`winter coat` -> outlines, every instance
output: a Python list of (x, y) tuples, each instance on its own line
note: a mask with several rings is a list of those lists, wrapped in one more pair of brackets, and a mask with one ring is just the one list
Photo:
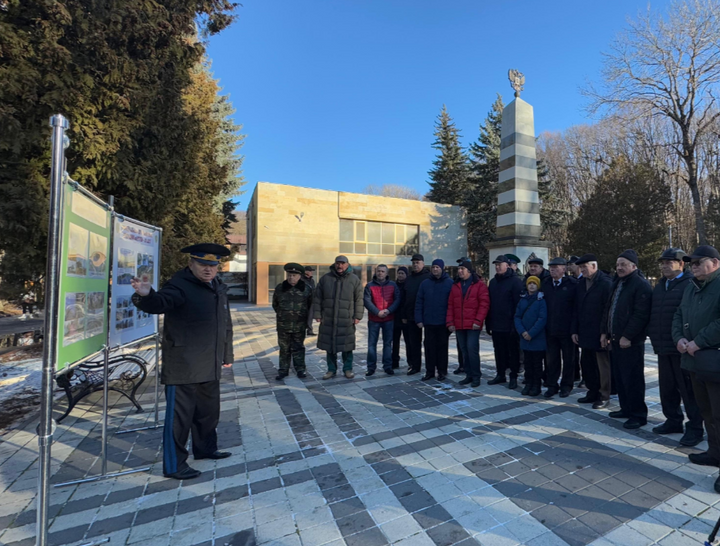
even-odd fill
[(490, 309), (487, 318), (486, 327), (489, 334), (493, 331), (502, 332), (510, 332), (514, 331), (514, 319), (515, 311), (520, 300), (521, 293), (524, 287), (522, 280), (512, 269), (508, 268), (505, 274), (496, 274), (490, 281), (489, 285)]
[(600, 337), (603, 330), (603, 314), (608, 300), (612, 292), (612, 282), (609, 276), (598, 269), (591, 287), (588, 291), (585, 277), (578, 280), (575, 304), (571, 327), (571, 334), (577, 334), (580, 348), (597, 351), (607, 349), (600, 346)]
[(546, 331), (549, 336), (570, 336), (572, 319), (577, 291), (577, 280), (571, 277), (565, 276), (560, 281), (560, 285), (555, 288), (553, 277), (547, 277), (541, 284), (541, 288), (543, 292), (547, 308), (547, 320)]
[(405, 299), (405, 281), (401, 282), (395, 281), (397, 286), (399, 290), (399, 305), (396, 312), (394, 314), (394, 319), (395, 327), (402, 326), (403, 312), (404, 305)]
[(672, 336), (672, 325), (675, 312), (680, 304), (684, 293), (693, 276), (690, 271), (686, 271), (681, 276), (667, 282), (665, 278), (661, 278), (653, 290), (652, 303), (648, 333), (655, 353), (662, 355), (671, 354), (675, 355), (679, 354)]
[(453, 283), (453, 279), (444, 271), (439, 279), (432, 276), (421, 284), (417, 295), (414, 316), (415, 323), (423, 323), (423, 325), (445, 325), (448, 305), (448, 300)]
[(137, 308), (149, 314), (165, 314), (162, 341), (163, 364), (161, 368), (161, 382), (166, 385), (179, 385), (209, 382), (221, 379), (221, 364), (234, 362), (232, 322), (227, 297), (227, 286), (217, 277), (210, 283), (206, 283), (197, 278), (188, 267), (176, 273), (159, 291), (152, 290), (148, 296), (133, 295), (132, 300)]
[(273, 296), (272, 306), (276, 313), (276, 323), (278, 331), (291, 332), (304, 332), (307, 328), (307, 320), (312, 308), (313, 291), (311, 287), (301, 279), (297, 283), (293, 288), (286, 280), (276, 286)]
[[(647, 327), (650, 317), (652, 298), (652, 289), (646, 279), (636, 270), (623, 278), (617, 277), (613, 283), (613, 290), (606, 304), (603, 316), (603, 332), (610, 338), (617, 341), (624, 337), (631, 341), (632, 345), (643, 345), (647, 335)], [(622, 284), (612, 316), (612, 324), (609, 323), (613, 299), (616, 292)]]
[(314, 290), (316, 286), (316, 281), (314, 277), (308, 277), (304, 275), (301, 279), (303, 282), (311, 288), (311, 290)]
[[(551, 278), (550, 271), (544, 268), (543, 268), (540, 274), (535, 276), (538, 277), (542, 284), (546, 279)], [(524, 275), (523, 279), (524, 287), (527, 280), (530, 276), (533, 276), (530, 272), (528, 272)]]
[(429, 268), (425, 267), (420, 273), (411, 272), (408, 276), (405, 282), (405, 300), (403, 306), (402, 318), (410, 322), (413, 322), (415, 318), (415, 309), (417, 294), (423, 281), (431, 277), (432, 276)]
[[(373, 322), (388, 322), (394, 320), (394, 314), (400, 305), (400, 290), (394, 282), (387, 279), (381, 284), (374, 275), (371, 282), (366, 285), (363, 296), (364, 306), (369, 312), (368, 319)], [(388, 315), (382, 318), (378, 316), (379, 312), (386, 309), (390, 312)]]
[[(720, 269), (709, 275), (704, 283), (693, 277), (687, 285), (680, 304), (674, 315), (672, 332), (673, 340), (675, 344), (682, 338), (695, 342), (700, 349), (709, 348), (720, 348)], [(681, 355), (681, 368), (690, 371), (694, 371), (694, 357), (686, 353)]]
[[(531, 351), (546, 351), (546, 336), (545, 332), (547, 321), (547, 308), (542, 291), (533, 295), (526, 294), (522, 297), (517, 307), (514, 318), (515, 328), (520, 336), (520, 346), (522, 350)], [(522, 336), (523, 332), (527, 332), (531, 338), (529, 342)]]
[(338, 273), (333, 265), (328, 273), (319, 279), (315, 292), (314, 318), (321, 320), (318, 335), (318, 348), (333, 353), (351, 351), (355, 348), (355, 328), (354, 320), (361, 320), (364, 314), (363, 301), (363, 290), (360, 279), (353, 274), (350, 266), (342, 275)]
[(472, 282), (463, 297), (462, 281), (458, 279), (452, 286), (449, 298), (446, 319), (446, 324), (449, 328), (451, 326), (458, 330), (471, 330), (475, 324), (481, 329), (490, 309), (490, 298), (487, 286), (481, 278), (473, 273)]

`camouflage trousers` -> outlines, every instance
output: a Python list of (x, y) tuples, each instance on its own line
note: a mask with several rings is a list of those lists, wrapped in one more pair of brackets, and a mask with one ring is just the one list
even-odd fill
[(299, 331), (285, 330), (278, 329), (279, 358), (279, 371), (285, 374), (289, 373), (291, 358), (296, 372), (306, 371), (304, 342), (306, 335), (305, 329)]

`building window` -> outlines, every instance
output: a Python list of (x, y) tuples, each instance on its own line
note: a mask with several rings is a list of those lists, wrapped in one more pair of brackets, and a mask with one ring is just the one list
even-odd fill
[(367, 255), (410, 256), (419, 252), (419, 226), (402, 224), (340, 219), (339, 248), (340, 252), (346, 254)]

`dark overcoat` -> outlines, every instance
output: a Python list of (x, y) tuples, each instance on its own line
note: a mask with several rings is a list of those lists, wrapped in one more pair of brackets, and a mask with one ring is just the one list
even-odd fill
[(332, 265), (329, 272), (319, 279), (314, 296), (314, 318), (321, 320), (318, 336), (318, 348), (331, 353), (350, 351), (355, 349), (355, 335), (356, 327), (353, 321), (362, 319), (364, 314), (363, 295), (363, 289), (360, 279), (352, 273), (350, 268), (340, 275)]
[(585, 276), (578, 280), (576, 298), (571, 330), (571, 334), (577, 334), (580, 348), (598, 351), (607, 349), (600, 346), (600, 337), (603, 330), (603, 314), (608, 300), (612, 292), (612, 280), (604, 271), (598, 270), (591, 287), (587, 289)]
[[(647, 327), (650, 317), (652, 298), (652, 289), (646, 279), (640, 275), (640, 271), (636, 270), (624, 278), (617, 277), (613, 282), (613, 289), (605, 307), (603, 315), (603, 331), (608, 337), (618, 341), (623, 337), (631, 341), (632, 346), (644, 344), (647, 334)], [(612, 325), (609, 320), (614, 295), (622, 282), (622, 288), (618, 294), (614, 312), (612, 314)]]
[(195, 277), (188, 267), (176, 273), (159, 291), (152, 290), (148, 296), (133, 295), (132, 302), (141, 310), (149, 314), (165, 314), (162, 341), (162, 355), (161, 382), (167, 385), (179, 385), (209, 382), (220, 379), (222, 363), (233, 363), (233, 338), (232, 323), (227, 296), (227, 286), (218, 277), (208, 284)]
[(547, 308), (547, 320), (546, 331), (549, 336), (567, 336), (571, 335), (572, 318), (575, 306), (575, 301), (577, 293), (577, 285), (578, 281), (572, 277), (564, 276), (560, 281), (560, 285), (555, 288), (553, 277), (547, 277), (542, 283), (542, 289)]
[(496, 274), (490, 281), (488, 286), (490, 301), (490, 307), (486, 322), (486, 328), (488, 332), (496, 331), (505, 333), (514, 331), (514, 317), (523, 289), (523, 280), (510, 268), (503, 274)]
[(672, 325), (675, 312), (680, 304), (688, 284), (694, 276), (687, 270), (683, 275), (667, 282), (666, 278), (661, 278), (653, 290), (650, 320), (648, 327), (648, 333), (655, 353), (661, 355), (671, 354), (680, 355), (672, 336)]

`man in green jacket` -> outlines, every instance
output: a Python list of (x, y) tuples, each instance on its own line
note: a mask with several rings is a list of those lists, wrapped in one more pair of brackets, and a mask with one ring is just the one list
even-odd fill
[(359, 278), (353, 274), (347, 256), (339, 255), (329, 272), (319, 279), (315, 292), (314, 317), (320, 324), (317, 347), (327, 353), (328, 371), (322, 379), (331, 379), (337, 374), (337, 353), (342, 352), (343, 371), (346, 378), (351, 379), (355, 376), (352, 370), (356, 326), (364, 315), (363, 288)]
[[(704, 420), (708, 438), (708, 451), (690, 454), (689, 459), (693, 464), (720, 467), (720, 382), (710, 381), (699, 378), (696, 372), (695, 357), (697, 351), (709, 348), (720, 349), (720, 254), (713, 246), (701, 245), (690, 255), (682, 259), (690, 263), (694, 277), (688, 285), (673, 319), (672, 336), (681, 355), (681, 367), (690, 372), (697, 402)], [(714, 483), (714, 490), (720, 494), (720, 477)]]

